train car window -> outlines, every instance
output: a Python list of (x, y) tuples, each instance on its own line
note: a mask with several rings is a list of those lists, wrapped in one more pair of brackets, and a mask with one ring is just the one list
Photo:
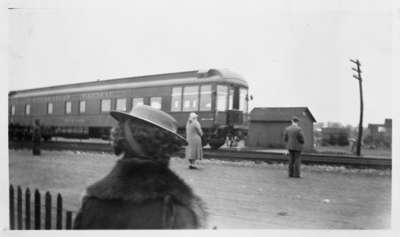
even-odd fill
[(217, 110), (221, 111), (225, 111), (227, 108), (227, 102), (228, 90), (227, 86), (219, 85), (217, 85)]
[(160, 97), (151, 97), (150, 100), (150, 106), (157, 109), (161, 109), (162, 102), (162, 98)]
[(228, 109), (231, 110), (233, 109), (233, 105), (234, 91), (233, 89), (229, 89), (229, 94), (228, 99), (229, 97), (228, 102)]
[(12, 105), (11, 108), (11, 115), (15, 115), (15, 105)]
[(210, 111), (211, 109), (212, 98), (211, 97), (211, 85), (202, 85), (200, 88), (200, 111)]
[(199, 90), (199, 86), (186, 86), (188, 87), (184, 87), (183, 98), (183, 111), (197, 111), (198, 109), (198, 104)]
[(245, 113), (249, 112), (248, 111), (248, 100), (247, 89), (243, 88), (240, 89), (240, 93), (239, 98), (240, 96), (239, 103), (239, 110), (243, 111)]
[(48, 103), (47, 106), (47, 113), (49, 114), (53, 114), (53, 103)]
[(144, 103), (144, 102), (143, 98), (133, 98), (132, 103), (132, 108), (139, 105), (143, 105)]
[(80, 101), (79, 104), (79, 112), (81, 113), (85, 113), (86, 109), (86, 101)]
[(66, 114), (70, 114), (72, 110), (72, 102), (71, 101), (67, 101), (65, 105), (66, 105), (65, 108), (65, 110)]
[(25, 113), (26, 115), (30, 115), (30, 104), (26, 104), (25, 107)]
[(111, 109), (111, 99), (105, 99), (101, 100), (101, 112), (109, 112)]
[(171, 108), (171, 111), (175, 112), (180, 111), (181, 111), (182, 103), (182, 87), (174, 87), (172, 90)]
[(119, 98), (118, 100), (117, 98), (116, 106), (116, 110), (119, 111), (126, 111), (127, 109), (127, 100), (124, 98)]

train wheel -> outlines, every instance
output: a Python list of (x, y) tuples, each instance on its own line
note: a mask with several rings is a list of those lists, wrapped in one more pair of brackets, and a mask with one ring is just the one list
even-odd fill
[(50, 140), (51, 140), (51, 136), (43, 136), (43, 140), (46, 142)]
[(225, 139), (221, 138), (211, 138), (209, 142), (211, 149), (215, 149), (215, 150), (220, 148), (225, 142)]

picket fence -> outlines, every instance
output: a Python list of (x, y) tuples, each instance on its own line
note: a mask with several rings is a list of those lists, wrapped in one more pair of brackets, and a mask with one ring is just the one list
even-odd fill
[[(47, 191), (44, 196), (44, 205), (42, 205), (42, 199), (41, 194), (38, 189), (36, 189), (33, 196), (33, 200), (31, 200), (31, 192), (29, 188), (25, 189), (24, 196), (20, 186), (17, 186), (16, 195), (15, 190), (13, 185), (10, 185), (9, 189), (10, 229), (13, 230), (39, 230), (43, 229), (47, 230), (54, 229), (72, 229), (72, 220), (73, 212), (63, 209), (63, 200), (61, 194), (57, 194), (56, 206), (52, 206), (52, 195)], [(65, 216), (65, 223), (62, 222)], [(42, 211), (44, 207), (44, 214)]]

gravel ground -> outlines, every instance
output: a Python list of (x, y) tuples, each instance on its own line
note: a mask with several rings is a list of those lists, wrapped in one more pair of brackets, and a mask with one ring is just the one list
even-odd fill
[[(381, 229), (390, 228), (391, 204), (391, 171), (348, 169), (341, 167), (319, 166), (302, 166), (302, 179), (287, 179), (286, 165), (248, 162), (232, 162), (212, 160), (205, 160), (201, 161), (199, 170), (187, 170), (187, 161), (174, 157), (171, 161), (171, 168), (189, 184), (193, 187), (194, 191), (206, 201), (208, 207), (210, 227), (252, 229), (258, 228), (271, 229)], [(49, 191), (54, 194), (59, 192), (63, 195), (65, 208), (75, 211), (80, 207), (80, 197), (86, 186), (101, 178), (111, 169), (117, 158), (109, 154), (87, 153), (64, 151), (43, 151), (43, 155), (39, 157), (31, 157), (31, 151), (25, 150), (9, 150), (10, 183), (24, 187), (37, 188), (42, 191)]]

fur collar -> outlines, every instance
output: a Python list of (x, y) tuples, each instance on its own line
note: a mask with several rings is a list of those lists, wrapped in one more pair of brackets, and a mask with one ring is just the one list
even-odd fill
[(101, 199), (118, 199), (138, 203), (151, 200), (162, 199), (169, 195), (176, 201), (190, 209), (195, 213), (201, 226), (204, 226), (206, 217), (205, 206), (202, 200), (194, 194), (191, 188), (179, 177), (167, 167), (167, 166), (146, 160), (142, 160), (131, 158), (127, 159), (120, 159), (108, 175), (102, 179), (87, 188), (85, 197), (95, 197)]

